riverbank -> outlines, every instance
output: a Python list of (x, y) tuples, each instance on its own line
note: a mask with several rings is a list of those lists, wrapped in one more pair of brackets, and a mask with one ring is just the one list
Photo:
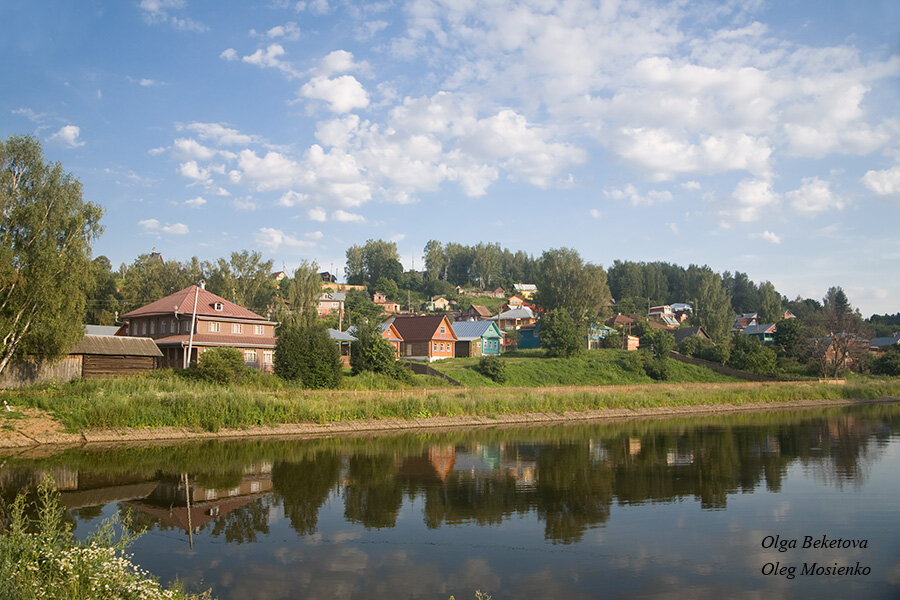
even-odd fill
[[(297, 395), (247, 399), (241, 403), (254, 405), (256, 409), (245, 414), (267, 414), (271, 420), (261, 423), (229, 419), (237, 424), (206, 428), (201, 421), (179, 422), (180, 416), (202, 414), (205, 402), (185, 413), (179, 402), (167, 397), (157, 398), (158, 406), (137, 407), (130, 418), (137, 418), (148, 410), (162, 423), (156, 425), (128, 424), (127, 411), (120, 400), (93, 398), (97, 414), (120, 416), (120, 423), (110, 426), (66, 427), (63, 405), (55, 412), (49, 399), (43, 406), (15, 406), (0, 419), (0, 448), (26, 448), (44, 445), (79, 445), (87, 443), (104, 443), (272, 436), (330, 436), (363, 432), (466, 427), (644, 417), (826, 407), (875, 402), (900, 402), (900, 381), (870, 381), (840, 385), (800, 382), (763, 383), (667, 384), (628, 386), (438, 390), (409, 390), (370, 392), (311, 392)], [(227, 400), (205, 407), (222, 415), (240, 416), (240, 407)], [(307, 418), (289, 418), (301, 414)]]

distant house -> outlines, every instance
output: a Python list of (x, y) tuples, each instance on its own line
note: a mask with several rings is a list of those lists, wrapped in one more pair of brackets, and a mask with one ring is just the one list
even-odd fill
[(389, 301), (384, 293), (377, 292), (373, 294), (373, 303), (381, 307), (384, 312), (390, 314), (401, 312), (401, 306), (397, 303)]
[(524, 326), (535, 324), (536, 319), (532, 310), (527, 307), (518, 307), (502, 312), (497, 316), (491, 317), (491, 320), (497, 321), (500, 329), (503, 331), (510, 330), (517, 330)]
[(738, 315), (731, 329), (732, 332), (739, 332), (750, 326), (754, 326), (758, 324), (758, 313), (745, 313)]
[(492, 290), (486, 292), (485, 295), (489, 296), (493, 298), (504, 298), (506, 295), (505, 290), (501, 287), (497, 287)]
[(678, 329), (672, 332), (674, 336), (676, 346), (690, 337), (697, 337), (701, 339), (712, 339), (703, 328), (702, 326), (693, 326), (695, 327), (690, 327)]
[(463, 312), (462, 317), (468, 320), (473, 320), (477, 321), (489, 319), (492, 315), (491, 311), (482, 305), (471, 305)]
[(870, 351), (878, 352), (882, 352), (894, 346), (900, 346), (900, 335), (889, 337), (882, 337), (874, 338), (869, 341), (869, 347)]
[(595, 349), (600, 347), (601, 342), (609, 336), (617, 331), (611, 327), (602, 324), (590, 323), (588, 327), (587, 338), (587, 345), (588, 349)]
[(516, 294), (511, 296), (507, 299), (507, 307), (511, 309), (523, 307), (525, 304), (525, 299), (521, 296)]
[(756, 324), (745, 327), (739, 332), (743, 335), (747, 335), (758, 338), (761, 343), (773, 343), (776, 329), (776, 324), (772, 323), (767, 324)]
[(346, 300), (346, 294), (341, 292), (325, 292), (319, 295), (317, 305), (317, 312), (320, 317), (324, 317), (336, 312), (340, 314), (341, 319), (344, 314), (344, 304)]
[(150, 337), (163, 353), (163, 366), (181, 369), (199, 360), (205, 350), (217, 347), (232, 347), (241, 351), (246, 365), (265, 370), (271, 370), (273, 362), (275, 343), (274, 329), (277, 323), (269, 320), (200, 287), (193, 285), (121, 316), (127, 323), (120, 334), (133, 337)]
[(503, 335), (495, 322), (491, 321), (457, 321), (452, 324), (457, 340), (455, 347), (455, 357), (473, 357), (485, 355), (500, 355)]
[(792, 319), (798, 318), (789, 310), (785, 310), (782, 317), (783, 320)]
[(540, 338), (540, 323), (529, 324), (521, 327), (511, 335), (506, 336), (510, 340), (509, 345), (518, 349), (537, 349), (541, 347)]
[(442, 311), (446, 311), (450, 307), (451, 303), (449, 300), (442, 296), (436, 296), (431, 298), (429, 302), (426, 303), (426, 310), (431, 312)]
[(532, 300), (537, 291), (537, 288), (535, 284), (514, 284), (514, 289), (516, 293), (523, 298), (527, 300)]
[(350, 366), (350, 358), (352, 351), (352, 343), (358, 341), (356, 337), (349, 330), (344, 332), (335, 329), (329, 328), (326, 330), (331, 340), (336, 342), (339, 348), (341, 361), (343, 366), (349, 368)]
[(277, 271), (279, 272), (275, 272), (270, 275), (270, 279), (274, 280), (276, 283), (281, 281), (287, 277), (288, 277), (288, 274), (284, 271)]
[(391, 323), (402, 340), (400, 344), (400, 353), (402, 358), (429, 362), (454, 357), (455, 353), (455, 344), (457, 339), (450, 321), (445, 315), (432, 315), (428, 316), (397, 316)]
[(632, 326), (634, 322), (634, 319), (628, 316), (621, 314), (617, 314), (613, 317), (612, 317), (606, 321), (606, 325), (613, 328), (630, 332)]
[(320, 272), (319, 275), (323, 282), (330, 283), (332, 284), (337, 282), (336, 276), (326, 271), (327, 272)]
[(395, 359), (400, 358), (401, 343), (404, 341), (402, 336), (393, 324), (392, 320), (378, 326), (381, 333), (382, 338), (386, 340), (394, 347), (395, 353)]

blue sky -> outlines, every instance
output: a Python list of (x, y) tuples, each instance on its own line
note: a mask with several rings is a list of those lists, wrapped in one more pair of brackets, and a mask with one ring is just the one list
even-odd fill
[(103, 205), (105, 232), (93, 249), (119, 265), (156, 246), (168, 259), (212, 259), (240, 249), (257, 249), (288, 270), (306, 258), (340, 271), (346, 247), (379, 237), (396, 241), (405, 265), (422, 267), (422, 248), (429, 239), (466, 243), (491, 242), (537, 254), (550, 247), (573, 246), (588, 260), (608, 267), (614, 259), (659, 260), (748, 272), (755, 281), (771, 280), (786, 295), (821, 298), (830, 285), (841, 285), (864, 314), (900, 311), (900, 94), (900, 2), (596, 2), (421, 0), (360, 3), (330, 0), (250, 2), (170, 0), (60, 2), (13, 0), (0, 6), (0, 20), (7, 24), (0, 42), (0, 135), (35, 134), (50, 159), (60, 161), (83, 182), (85, 198)]

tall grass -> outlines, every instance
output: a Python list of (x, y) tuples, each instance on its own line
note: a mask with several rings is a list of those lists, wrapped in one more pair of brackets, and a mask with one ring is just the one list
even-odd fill
[(135, 537), (125, 532), (117, 535), (114, 521), (108, 520), (84, 542), (77, 541), (60, 505), (58, 494), (46, 480), (38, 488), (36, 514), (29, 516), (29, 506), (25, 495), (21, 493), (6, 511), (0, 531), (0, 598), (7, 600), (96, 600), (100, 599), (129, 600), (212, 600), (208, 593), (197, 595), (187, 593), (177, 585), (166, 589), (152, 576), (132, 563), (123, 550)]

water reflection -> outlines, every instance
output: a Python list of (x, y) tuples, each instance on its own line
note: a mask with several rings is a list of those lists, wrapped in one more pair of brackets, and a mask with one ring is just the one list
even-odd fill
[[(74, 449), (46, 458), (6, 457), (0, 470), (0, 492), (7, 501), (48, 474), (55, 479), (74, 525), (95, 520), (104, 506), (132, 512), (132, 527), (166, 534), (169, 546), (178, 538), (198, 557), (220, 553), (213, 545), (265, 547), (268, 559), (284, 565), (317, 564), (335, 577), (318, 575), (300, 586), (313, 598), (313, 590), (376, 571), (381, 585), (408, 572), (434, 572), (435, 580), (448, 581), (447, 571), (406, 551), (374, 552), (363, 544), (392, 539), (394, 544), (423, 544), (433, 535), (437, 553), (452, 553), (455, 537), (456, 529), (494, 531), (511, 526), (509, 537), (537, 525), (549, 547), (561, 549), (586, 542), (611, 569), (626, 569), (645, 578), (650, 563), (659, 567), (671, 558), (673, 569), (684, 560), (678, 555), (656, 555), (657, 549), (619, 551), (607, 556), (593, 531), (620, 521), (632, 529), (631, 513), (691, 501), (707, 514), (728, 511), (737, 494), (780, 494), (795, 471), (809, 476), (820, 486), (834, 490), (860, 490), (900, 430), (900, 406), (882, 405), (843, 410), (770, 413), (726, 417), (400, 435), (378, 438), (212, 442), (163, 447)], [(269, 597), (291, 597), (295, 591), (273, 565), (250, 558), (235, 580), (234, 564), (223, 571), (218, 558), (197, 570), (234, 593), (254, 588), (254, 579), (273, 590)], [(463, 580), (501, 580), (497, 569), (516, 569), (521, 556), (504, 547), (479, 556), (456, 557), (453, 562)], [(581, 580), (583, 572), (567, 573), (564, 562), (549, 571), (532, 569), (505, 586), (527, 592), (526, 580), (540, 582), (543, 590), (568, 589), (572, 598), (579, 585), (559, 579)], [(695, 576), (712, 577), (722, 570), (714, 562), (697, 566)], [(189, 581), (174, 559), (159, 563)], [(774, 511), (787, 512), (795, 498), (786, 495)], [(485, 548), (497, 543), (490, 532), (478, 538)], [(309, 555), (306, 544), (319, 545), (330, 542)], [(440, 585), (422, 593), (442, 593)], [(305, 569), (293, 578), (310, 577)]]

